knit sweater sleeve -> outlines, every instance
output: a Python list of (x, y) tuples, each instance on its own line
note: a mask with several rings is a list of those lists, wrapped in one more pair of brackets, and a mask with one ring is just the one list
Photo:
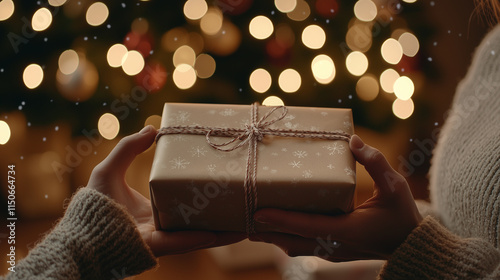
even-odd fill
[(427, 216), (417, 228), (411, 233), (407, 239), (392, 255), (383, 268), (379, 276), (379, 280), (396, 279), (500, 279), (500, 251), (486, 241), (478, 238), (461, 238), (446, 229), (430, 216)]
[(131, 217), (116, 203), (106, 196), (94, 190), (87, 188), (83, 188), (74, 195), (63, 217), (54, 228), (27, 256), (15, 266), (14, 272), (10, 272), (5, 278), (6, 280), (23, 279), (68, 279), (72, 280), (81, 279), (119, 279), (137, 274), (156, 266), (157, 262), (149, 248), (142, 239)]

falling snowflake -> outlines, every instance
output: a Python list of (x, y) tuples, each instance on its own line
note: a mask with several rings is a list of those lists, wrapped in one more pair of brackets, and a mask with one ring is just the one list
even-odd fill
[(345, 168), (344, 169), (345, 173), (349, 176), (351, 176), (355, 174), (355, 173), (351, 168), (347, 167)]
[(186, 111), (178, 111), (177, 113), (172, 116), (175, 121), (179, 123), (184, 123), (188, 121), (190, 121), (189, 120), (191, 113), (190, 113)]
[(299, 158), (304, 158), (309, 154), (305, 151), (301, 150), (296, 150), (298, 151), (293, 152), (293, 155)]
[(169, 161), (171, 164), (171, 168), (174, 169), (184, 169), (191, 163), (187, 161), (186, 160), (181, 158), (182, 157), (178, 157), (174, 159)]
[(335, 166), (334, 165), (330, 163), (331, 164), (327, 165), (327, 169), (328, 168), (331, 170), (335, 168)]
[(228, 108), (226, 109), (222, 110), (224, 111), (219, 112), (219, 114), (225, 117), (232, 116), (234, 116), (238, 114), (237, 112), (232, 109)]
[(313, 177), (312, 172), (311, 170), (307, 170), (303, 171), (302, 177), (307, 178), (311, 178)]
[(293, 161), (288, 164), (292, 166), (292, 168), (300, 168), (303, 164), (299, 161)]
[(216, 167), (216, 165), (214, 164), (209, 164), (207, 167), (207, 171), (210, 173), (215, 173)]
[(208, 152), (207, 151), (204, 147), (196, 146), (197, 147), (192, 147), (190, 151), (193, 157), (197, 157), (206, 156), (204, 155)]
[(329, 155), (342, 154), (346, 151), (345, 147), (337, 142), (333, 143), (335, 144), (331, 144), (323, 147), (325, 148), (329, 151)]

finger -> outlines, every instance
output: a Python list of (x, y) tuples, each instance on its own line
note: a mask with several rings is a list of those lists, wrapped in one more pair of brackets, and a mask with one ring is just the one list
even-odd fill
[(358, 135), (352, 135), (350, 142), (350, 149), (358, 162), (363, 165), (374, 181), (377, 190), (387, 194), (392, 193), (398, 189), (406, 186), (406, 181), (404, 177), (398, 173), (392, 168), (383, 154), (378, 150), (364, 143)]
[[(284, 232), (301, 236), (307, 238), (315, 238), (319, 236), (333, 236), (337, 240), (342, 241), (353, 237), (353, 224), (355, 221), (353, 214), (358, 215), (354, 212), (348, 215), (330, 216), (282, 210), (269, 208), (267, 209), (261, 209), (255, 213), (254, 218), (257, 222), (271, 225)], [(350, 219), (346, 217), (351, 217)]]
[(99, 165), (99, 170), (105, 172), (107, 176), (112, 176), (116, 178), (124, 178), (126, 171), (136, 156), (143, 152), (151, 146), (154, 141), (157, 131), (152, 126), (148, 125), (139, 132), (122, 138), (116, 146), (106, 158)]
[(359, 250), (356, 245), (350, 244), (349, 243), (336, 241), (329, 238), (321, 238), (311, 239), (298, 236), (281, 233), (258, 233), (248, 238), (252, 241), (271, 243), (276, 245), (288, 255), (292, 257), (299, 256), (314, 256), (328, 260), (337, 262), (367, 259), (375, 259), (380, 257), (373, 254)]

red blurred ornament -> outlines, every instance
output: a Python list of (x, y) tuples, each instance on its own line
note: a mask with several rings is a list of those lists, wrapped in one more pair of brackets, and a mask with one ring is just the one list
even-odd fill
[(291, 52), (289, 47), (288, 47), (276, 39), (274, 38), (267, 41), (266, 46), (266, 52), (271, 62), (272, 63), (276, 65), (281, 65), (279, 66), (287, 65), (290, 60), (291, 56)]
[(143, 70), (138, 74), (134, 78), (137, 84), (145, 89), (150, 93), (154, 93), (158, 91), (165, 85), (167, 78), (168, 74), (164, 66), (158, 62), (154, 61), (152, 62), (147, 62)]
[(338, 0), (316, 0), (315, 7), (318, 14), (325, 18), (332, 18), (338, 13), (339, 5), (337, 1)]
[(232, 15), (239, 15), (247, 11), (253, 3), (253, 0), (217, 0), (213, 3), (218, 6), (223, 13), (226, 13)]
[(148, 32), (143, 34), (139, 34), (133, 31), (130, 31), (126, 36), (123, 44), (127, 47), (128, 50), (136, 50), (141, 53), (141, 55), (145, 58), (149, 56), (153, 47), (153, 36)]
[(420, 59), (418, 54), (413, 57), (409, 57), (405, 55), (404, 54), (400, 61), (397, 65), (400, 71), (404, 71), (404, 73), (409, 73), (417, 71), (420, 67), (420, 62), (419, 64)]

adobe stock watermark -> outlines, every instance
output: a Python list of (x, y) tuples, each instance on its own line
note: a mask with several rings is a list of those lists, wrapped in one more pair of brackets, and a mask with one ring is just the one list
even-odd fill
[[(95, 148), (101, 144), (104, 140), (97, 128), (95, 128), (90, 130), (84, 129), (80, 133), (86, 138), (79, 141), (75, 146), (69, 145), (65, 146), (65, 155), (63, 158), (64, 162), (54, 161), (52, 162), (51, 166), (60, 182), (62, 182), (65, 174), (71, 173), (82, 163), (84, 158), (92, 154)], [(154, 69), (147, 65), (144, 70), (148, 73), (143, 79), (141, 85), (135, 86), (129, 94), (125, 94), (111, 102), (110, 107), (111, 112), (115, 114), (120, 121), (126, 120), (130, 114), (131, 110), (137, 108), (139, 104), (145, 100), (146, 100), (150, 91), (157, 89), (157, 86), (152, 81), (152, 73), (166, 77), (167, 73), (158, 66)]]
[(116, 269), (111, 270), (111, 274), (114, 276), (109, 280), (119, 280), (124, 279), (128, 277), (129, 280), (135, 279), (135, 277), (131, 277), (134, 275), (130, 275), (126, 272), (127, 268), (125, 267), (124, 269), (123, 267), (119, 273)]
[[(497, 93), (500, 86), (500, 82), (494, 81), (489, 81), (482, 79), (478, 87), (475, 87), (473, 93), (469, 95), (461, 97), (461, 104), (455, 104), (454, 107), (446, 111), (443, 116), (443, 119), (446, 123), (447, 129), (447, 133), (460, 129), (466, 119), (473, 117), (472, 114), (478, 112), (480, 109), (480, 105)], [(399, 163), (396, 169), (400, 174), (407, 178), (414, 174), (418, 167), (422, 166), (432, 155), (435, 146), (438, 140), (439, 133), (441, 132), (441, 127), (435, 127), (431, 132), (430, 137), (423, 139), (416, 139), (412, 141), (417, 147), (411, 151), (406, 158), (401, 155), (398, 156)], [(390, 177), (386, 178), (392, 187), (395, 182), (394, 178)]]
[(210, 173), (212, 181), (205, 183), (201, 191), (196, 187), (192, 187), (193, 195), (192, 200), (189, 204), (182, 202), (177, 205), (177, 209), (182, 217), (187, 226), (191, 223), (190, 216), (200, 214), (210, 203), (210, 201), (218, 196), (225, 190), (227, 190), (231, 176), (235, 176), (239, 174), (243, 174), (244, 168), (235, 160), (230, 160), (225, 164), (225, 169), (216, 173)]
[[(20, 50), (20, 45), (25, 45), (29, 43), (30, 39), (34, 38), (39, 32), (32, 29), (32, 23), (26, 16), (22, 16), (21, 20), (23, 24), (20, 31), (16, 33), (12, 31), (7, 34), (7, 38), (9, 41), (15, 53), (18, 54)], [(48, 2), (40, 3), (40, 8), (47, 8), (51, 14), (49, 17), (46, 13), (41, 13), (37, 14), (36, 20), (36, 25), (44, 25), (49, 24), (53, 17), (59, 13), (60, 7), (54, 7), (48, 4)], [(54, 0), (57, 2), (64, 2), (61, 0)]]
[[(319, 265), (317, 258), (308, 257), (304, 257), (301, 261), (296, 263), (292, 263), (282, 274), (282, 279), (287, 280), (305, 280), (314, 279), (313, 274), (317, 269)], [(329, 259), (334, 256), (335, 250), (341, 246), (339, 242), (332, 240), (332, 236), (328, 235), (325, 239), (318, 237), (316, 239), (318, 245), (316, 247), (313, 252), (313, 256), (324, 259)]]

